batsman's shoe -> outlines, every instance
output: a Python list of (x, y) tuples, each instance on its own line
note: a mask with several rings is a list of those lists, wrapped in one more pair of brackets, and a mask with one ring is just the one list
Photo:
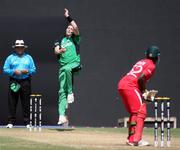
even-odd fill
[(127, 145), (132, 146), (150, 146), (149, 142), (145, 141), (146, 140), (141, 140), (138, 142), (129, 142), (129, 140), (127, 140), (126, 143)]
[(60, 125), (64, 125), (68, 124), (68, 120), (67, 120), (66, 116), (60, 115), (59, 118), (59, 120), (57, 124)]
[(143, 140), (141, 140), (138, 142), (134, 142), (134, 146), (150, 146), (149, 142), (142, 139)]
[(126, 144), (130, 146), (134, 146), (134, 143), (133, 142), (129, 142), (129, 139), (128, 141), (127, 139)]
[(5, 127), (8, 128), (13, 128), (13, 124), (9, 124)]
[(72, 93), (70, 94), (68, 94), (67, 98), (67, 102), (70, 104), (74, 102), (74, 94)]

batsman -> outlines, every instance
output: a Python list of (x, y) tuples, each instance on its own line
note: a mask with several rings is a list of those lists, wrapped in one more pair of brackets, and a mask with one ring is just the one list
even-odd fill
[(64, 15), (69, 23), (65, 32), (65, 36), (57, 42), (55, 44), (54, 52), (58, 57), (58, 61), (60, 65), (59, 74), (59, 88), (60, 86), (59, 92), (58, 109), (59, 115), (59, 119), (58, 123), (59, 125), (63, 125), (68, 123), (68, 120), (66, 115), (66, 111), (68, 107), (68, 103), (69, 104), (74, 102), (73, 85), (73, 77), (74, 73), (79, 71), (81, 69), (79, 48), (80, 40), (81, 39), (78, 27), (75, 21), (70, 17), (68, 9), (65, 8), (64, 11), (65, 11)]
[(148, 146), (149, 144), (150, 143), (142, 139), (143, 128), (144, 126), (144, 121), (146, 117), (147, 113), (146, 106), (147, 102), (152, 101), (153, 101), (155, 96), (158, 92), (154, 90), (148, 91), (146, 88), (147, 81), (152, 77), (155, 71), (156, 67), (156, 65), (160, 57), (160, 52), (158, 47), (153, 45), (152, 44), (145, 52), (145, 57), (147, 58), (142, 59), (136, 63), (130, 71), (119, 81), (118, 85), (118, 89), (119, 93), (122, 98), (124, 104), (127, 111), (130, 115), (129, 120), (129, 127), (128, 132), (127, 145), (134, 146)]

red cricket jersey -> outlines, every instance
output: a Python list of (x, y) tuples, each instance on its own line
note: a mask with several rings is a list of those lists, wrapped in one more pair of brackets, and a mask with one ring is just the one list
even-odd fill
[(139, 61), (138, 61), (128, 73), (122, 78), (118, 84), (118, 89), (127, 89), (138, 88), (139, 90), (138, 79), (142, 73), (143, 74), (144, 74), (146, 78), (146, 81), (148, 81), (154, 73), (155, 71), (155, 67), (156, 67), (153, 61), (149, 59), (143, 59)]

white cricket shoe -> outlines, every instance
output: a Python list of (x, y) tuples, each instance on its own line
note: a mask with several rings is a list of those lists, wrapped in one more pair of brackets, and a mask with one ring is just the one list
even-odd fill
[(134, 146), (134, 143), (129, 142), (129, 139), (128, 141), (127, 139), (126, 144), (130, 146)]
[(27, 124), (26, 127), (28, 129), (32, 128), (31, 127), (30, 124)]
[(143, 140), (141, 140), (138, 142), (132, 142), (134, 143), (130, 142), (129, 141), (128, 139), (126, 142), (126, 144), (130, 146), (150, 146), (149, 142), (146, 141), (142, 139)]
[(72, 93), (70, 94), (68, 94), (67, 98), (67, 102), (70, 104), (74, 102), (74, 94)]
[(68, 124), (68, 120), (67, 120), (66, 116), (60, 115), (59, 118), (59, 120), (57, 124), (60, 125), (64, 125)]
[(9, 124), (5, 127), (8, 128), (13, 128), (13, 124)]
[(138, 142), (134, 143), (134, 146), (150, 146), (149, 142), (142, 139)]

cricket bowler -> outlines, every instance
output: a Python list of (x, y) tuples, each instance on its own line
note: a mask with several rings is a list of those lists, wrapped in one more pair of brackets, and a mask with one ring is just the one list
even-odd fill
[(75, 21), (70, 17), (68, 9), (65, 8), (64, 11), (65, 11), (64, 15), (69, 23), (65, 32), (65, 36), (57, 42), (55, 44), (54, 52), (58, 57), (58, 61), (60, 65), (59, 74), (59, 87), (60, 87), (59, 91), (58, 110), (59, 114), (59, 118), (58, 125), (63, 125), (68, 123), (68, 120), (66, 114), (66, 109), (68, 108), (68, 104), (70, 104), (74, 102), (73, 85), (73, 74), (81, 69), (79, 48), (80, 40), (81, 39), (78, 27)]
[(155, 71), (157, 62), (160, 58), (160, 52), (158, 47), (153, 45), (148, 48), (145, 52), (145, 56), (147, 57), (137, 62), (129, 72), (119, 81), (118, 85), (118, 89), (119, 93), (122, 98), (124, 104), (127, 111), (130, 115), (129, 120), (129, 131), (127, 141), (127, 145), (134, 146), (148, 146), (149, 144), (150, 143), (142, 139), (142, 134), (144, 125), (144, 121), (146, 117), (147, 113), (146, 106), (146, 102), (150, 100), (148, 96), (149, 91), (146, 88), (147, 81), (152, 77)]

